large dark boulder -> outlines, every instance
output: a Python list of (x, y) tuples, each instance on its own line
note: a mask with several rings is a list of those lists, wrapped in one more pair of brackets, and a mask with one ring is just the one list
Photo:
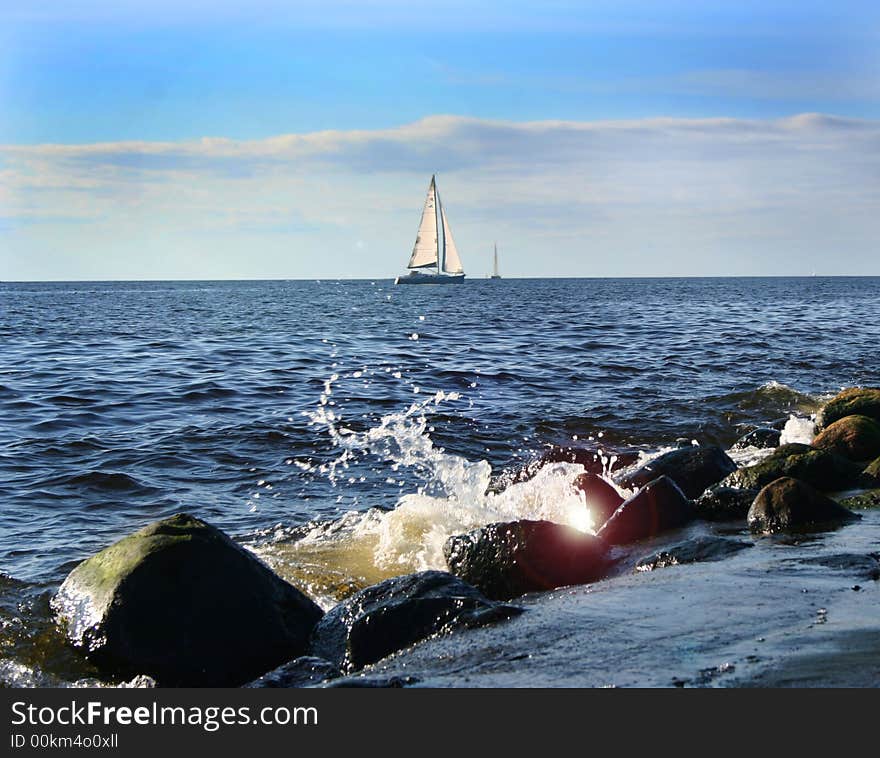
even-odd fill
[(597, 537), (609, 544), (624, 544), (654, 536), (664, 531), (682, 526), (695, 518), (695, 511), (694, 507), (673, 480), (665, 476), (661, 476), (647, 484), (637, 493), (624, 502), (598, 532)]
[(185, 513), (149, 525), (82, 562), (70, 573), (52, 601), (52, 607), (70, 642), (103, 670), (113, 674), (148, 673), (164, 686), (233, 686), (243, 684), (266, 671), (305, 652), (312, 629), (324, 612), (300, 591), (277, 576), (257, 558), (214, 527)]
[(600, 527), (616, 510), (622, 504), (624, 499), (613, 486), (599, 475), (588, 472), (575, 477), (574, 488), (584, 494), (586, 506), (591, 515), (594, 528)]
[(870, 461), (880, 455), (880, 424), (867, 416), (859, 415), (850, 415), (836, 421), (828, 426), (816, 436), (812, 443), (813, 447), (834, 452), (852, 461)]
[(749, 432), (738, 439), (732, 446), (733, 449), (757, 448), (758, 449), (774, 448), (779, 445), (781, 437), (781, 431), (770, 427), (759, 427)]
[(744, 520), (758, 491), (756, 488), (746, 489), (725, 486), (721, 484), (708, 488), (694, 503), (697, 518), (709, 521), (725, 521)]
[(790, 477), (782, 477), (766, 485), (758, 494), (749, 511), (747, 519), (749, 528), (753, 533), (762, 533), (766, 534), (784, 531), (805, 531), (825, 529), (860, 517), (818, 491), (808, 484)]
[(360, 591), (330, 610), (316, 626), (312, 636), (312, 653), (329, 661), (346, 672), (358, 669), (441, 631), (460, 626), (478, 626), (509, 618), (522, 612), (522, 608), (492, 602), (474, 587), (449, 573), (437, 571), (426, 571), (389, 579)]
[(781, 477), (791, 477), (799, 479), (822, 491), (834, 491), (856, 486), (862, 481), (862, 467), (829, 450), (818, 450), (808, 445), (792, 443), (778, 448), (768, 457), (756, 465), (738, 469), (723, 480), (722, 485), (747, 489), (759, 489)]
[(630, 489), (641, 487), (660, 476), (664, 475), (673, 480), (688, 498), (696, 498), (708, 487), (720, 481), (737, 468), (735, 462), (718, 446), (692, 446), (670, 451), (658, 457), (629, 473), (615, 478), (616, 482), (622, 487)]
[(711, 536), (702, 536), (667, 547), (658, 552), (640, 559), (636, 565), (636, 570), (642, 572), (670, 566), (698, 562), (719, 561), (744, 549), (753, 547), (753, 543), (727, 538)]
[(513, 598), (528, 592), (548, 590), (563, 586), (589, 583), (603, 577), (608, 566), (605, 545), (593, 535), (581, 532), (569, 526), (543, 521), (522, 520), (514, 522), (489, 524), (466, 534), (449, 537), (443, 549), (450, 571), (482, 590), (487, 596), (498, 599)]
[(880, 422), (880, 388), (849, 388), (841, 392), (827, 403), (821, 410), (817, 416), (817, 429), (821, 430), (842, 418), (852, 415), (863, 415)]

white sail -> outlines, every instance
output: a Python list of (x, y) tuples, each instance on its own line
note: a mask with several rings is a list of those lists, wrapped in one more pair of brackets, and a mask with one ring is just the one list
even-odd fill
[(445, 251), (443, 269), (444, 273), (456, 274), (463, 273), (463, 269), (445, 212), (441, 205), (441, 212), (443, 229), (443, 233), (445, 244)]
[(497, 242), (494, 246), (494, 269), (493, 276), (500, 278), (498, 266), (498, 259)]
[(411, 258), (408, 265), (408, 269), (416, 269), (434, 266), (438, 265), (438, 230), (436, 206), (436, 197), (435, 180), (432, 176), (423, 210), (420, 224)]

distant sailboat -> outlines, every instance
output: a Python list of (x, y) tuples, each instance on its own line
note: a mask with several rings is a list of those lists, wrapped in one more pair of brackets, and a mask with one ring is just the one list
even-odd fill
[(422, 213), (420, 224), (412, 254), (408, 265), (409, 275), (395, 278), (395, 284), (446, 284), (461, 283), (465, 276), (451, 230), (437, 190), (435, 176), (432, 176)]
[(500, 272), (499, 274), (498, 258), (497, 243), (495, 243), (494, 248), (494, 264), (493, 273), (489, 279), (501, 279)]

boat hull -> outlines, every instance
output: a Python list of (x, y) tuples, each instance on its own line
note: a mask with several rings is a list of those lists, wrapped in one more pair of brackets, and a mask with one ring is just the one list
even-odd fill
[(418, 272), (412, 272), (408, 275), (395, 278), (395, 284), (432, 284), (439, 285), (458, 284), (463, 282), (465, 278), (465, 274), (453, 274), (449, 275), (435, 274), (429, 274)]

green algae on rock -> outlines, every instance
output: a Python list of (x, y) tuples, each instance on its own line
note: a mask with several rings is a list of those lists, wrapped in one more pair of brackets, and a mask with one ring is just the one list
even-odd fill
[(850, 415), (865, 415), (880, 423), (880, 388), (849, 388), (842, 391), (828, 402), (818, 413), (816, 425), (818, 430), (822, 430), (840, 419)]
[(862, 474), (862, 479), (865, 486), (874, 487), (880, 487), (880, 456), (867, 465)]
[(861, 415), (848, 415), (828, 425), (812, 442), (812, 446), (818, 449), (829, 450), (853, 461), (869, 461), (880, 455), (880, 423), (867, 416)]
[(728, 476), (721, 484), (728, 487), (759, 489), (781, 477), (792, 477), (803, 481), (822, 491), (834, 491), (856, 486), (862, 481), (862, 468), (857, 464), (829, 450), (818, 450), (806, 444), (792, 443), (778, 447), (769, 457), (755, 465), (739, 469)]
[(880, 487), (844, 497), (838, 500), (841, 505), (849, 509), (861, 509), (880, 508)]
[(749, 528), (753, 533), (770, 534), (783, 531), (819, 530), (848, 521), (856, 520), (860, 517), (804, 482), (791, 477), (781, 477), (766, 485), (757, 495), (749, 511), (747, 519)]
[(305, 652), (310, 632), (324, 612), (300, 591), (273, 573), (268, 567), (218, 529), (185, 513), (148, 525), (82, 562), (70, 573), (52, 601), (52, 607), (71, 644), (111, 676), (145, 672), (165, 686), (230, 686), (242, 684)]

